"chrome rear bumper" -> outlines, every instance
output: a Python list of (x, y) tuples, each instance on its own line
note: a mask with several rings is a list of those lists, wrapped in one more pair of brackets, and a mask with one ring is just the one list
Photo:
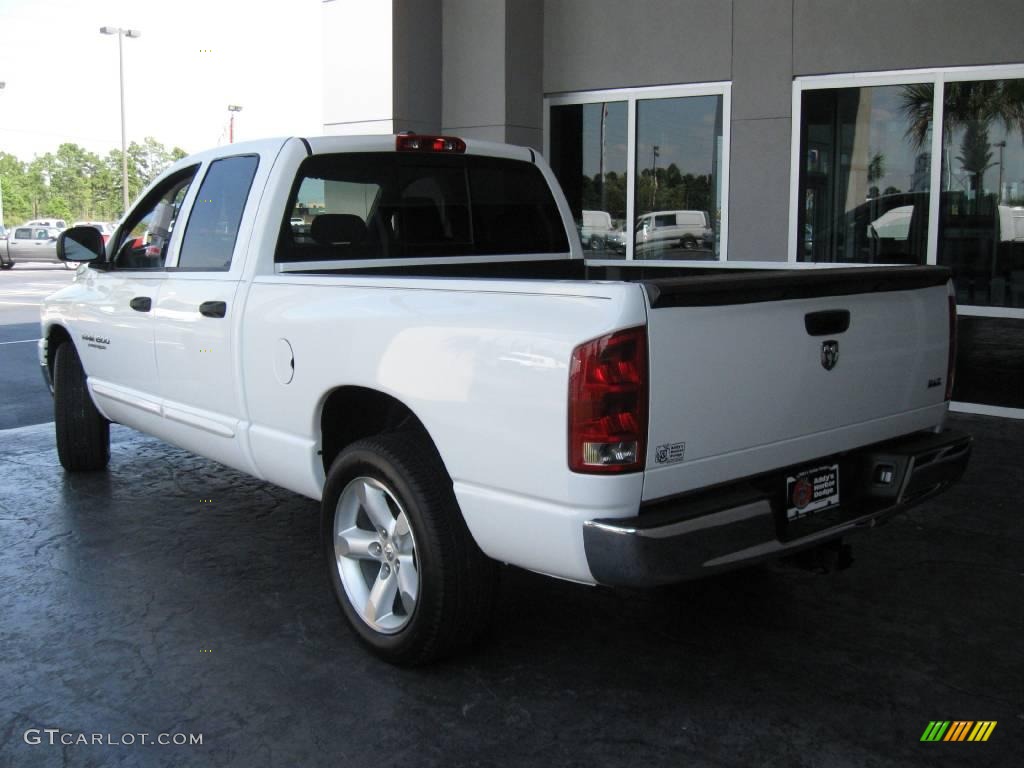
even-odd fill
[(815, 462), (821, 465), (840, 464), (840, 505), (798, 521), (786, 520), (785, 478), (802, 467), (785, 468), (710, 491), (645, 504), (637, 517), (623, 519), (598, 519), (585, 522), (583, 531), (586, 556), (593, 576), (601, 584), (620, 586), (650, 586), (693, 579), (792, 553), (864, 528), (939, 493), (962, 475), (970, 455), (972, 438), (964, 433), (947, 431), (940, 434), (920, 433)]

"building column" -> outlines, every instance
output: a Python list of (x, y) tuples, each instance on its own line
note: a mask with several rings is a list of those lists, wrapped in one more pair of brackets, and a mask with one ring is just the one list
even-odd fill
[(442, 110), (442, 129), (444, 133), (473, 138), (527, 145), (541, 150), (543, 139), (543, 0), (442, 0), (443, 13)]
[(325, 68), (323, 125), (325, 133), (341, 135), (395, 133), (400, 131), (437, 132), (441, 125), (441, 59), (442, 0), (401, 0), (361, 3), (344, 0), (326, 0), (322, 4), (324, 64)]

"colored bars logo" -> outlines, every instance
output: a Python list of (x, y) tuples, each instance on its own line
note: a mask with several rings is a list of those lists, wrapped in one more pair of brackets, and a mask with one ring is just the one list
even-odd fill
[(998, 721), (930, 721), (919, 741), (925, 742), (950, 741), (988, 741)]

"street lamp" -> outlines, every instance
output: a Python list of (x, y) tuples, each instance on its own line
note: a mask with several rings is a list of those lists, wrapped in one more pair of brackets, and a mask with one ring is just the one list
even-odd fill
[(228, 110), (230, 114), (229, 129), (229, 143), (233, 143), (233, 133), (235, 113), (242, 111), (242, 107), (238, 105), (228, 105)]
[(123, 48), (122, 37), (137, 38), (142, 36), (139, 30), (125, 29), (118, 27), (104, 26), (100, 28), (101, 35), (118, 35), (120, 84), (121, 129), (122, 165), (123, 204), (123, 214), (127, 214), (129, 203), (125, 114), (124, 83)]

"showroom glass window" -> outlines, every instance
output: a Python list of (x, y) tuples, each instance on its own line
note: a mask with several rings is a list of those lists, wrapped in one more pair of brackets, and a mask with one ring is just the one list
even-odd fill
[(622, 258), (626, 255), (625, 237), (627, 210), (627, 103), (622, 101), (554, 106), (550, 110), (551, 165), (567, 197), (586, 255), (595, 258)]
[(717, 234), (721, 211), (722, 96), (717, 95), (662, 99), (639, 99), (637, 105), (635, 196), (635, 259), (717, 259), (719, 251)]
[(1024, 65), (1001, 65), (989, 67), (798, 78), (799, 145), (794, 147), (794, 189), (791, 222), (792, 259), (803, 261), (938, 264), (951, 269), (958, 307), (957, 371), (953, 403), (984, 413), (1024, 416)]
[(597, 91), (549, 96), (547, 102), (547, 158), (568, 199), (586, 256), (595, 259), (641, 259), (663, 263), (672, 260), (722, 260), (726, 258), (729, 117), (730, 83), (720, 82)]
[(992, 79), (944, 83), (941, 167), (941, 195), (937, 262), (953, 270), (959, 304), (1024, 308), (1024, 132), (1024, 79)]
[(801, 96), (801, 122), (797, 241), (797, 260), (824, 262), (922, 264), (926, 262), (930, 195), (933, 86), (930, 82), (914, 84), (804, 90)]

